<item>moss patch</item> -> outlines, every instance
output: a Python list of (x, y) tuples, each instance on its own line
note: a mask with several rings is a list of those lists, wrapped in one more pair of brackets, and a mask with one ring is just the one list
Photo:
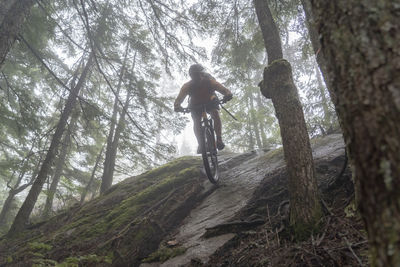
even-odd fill
[(112, 257), (110, 256), (99, 256), (95, 254), (88, 254), (90, 255), (86, 255), (78, 257), (69, 257), (67, 258), (62, 262), (55, 265), (57, 267), (64, 267), (93, 266), (97, 266), (99, 265), (104, 266), (111, 265), (112, 261)]
[(33, 251), (40, 252), (44, 252), (48, 251), (52, 249), (52, 246), (48, 244), (36, 242), (30, 242), (32, 243), (28, 243), (28, 247)]
[(76, 207), (39, 225), (33, 230), (23, 232), (20, 237), (0, 243), (0, 250), (7, 252), (0, 256), (0, 265), (11, 261), (16, 264), (23, 264), (41, 266), (55, 266), (50, 264), (51, 260), (59, 266), (92, 266), (112, 264), (117, 265), (134, 265), (157, 249), (164, 235), (179, 223), (188, 213), (200, 196), (202, 179), (200, 173), (201, 159), (197, 157), (182, 157), (158, 168), (138, 176), (127, 179), (113, 187), (102, 196), (80, 207)]
[(183, 254), (186, 252), (186, 248), (181, 247), (169, 248), (164, 247), (151, 254), (147, 258), (142, 261), (145, 262), (164, 262), (169, 259)]

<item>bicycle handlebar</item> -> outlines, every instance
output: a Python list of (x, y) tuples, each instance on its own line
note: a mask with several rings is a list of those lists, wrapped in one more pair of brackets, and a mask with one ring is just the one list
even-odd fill
[[(211, 107), (215, 104), (213, 102), (209, 102), (211, 103), (197, 105), (195, 106), (183, 108), (181, 111), (177, 111), (180, 112), (185, 113), (189, 113), (194, 110), (201, 110), (208, 107), (208, 106)], [(223, 99), (222, 100), (218, 100), (218, 106), (224, 104), (230, 100), (227, 101)]]

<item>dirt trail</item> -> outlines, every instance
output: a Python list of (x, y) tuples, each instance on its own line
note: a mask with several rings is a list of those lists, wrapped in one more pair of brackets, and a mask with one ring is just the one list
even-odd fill
[[(222, 170), (219, 187), (199, 205), (196, 209), (192, 210), (189, 216), (185, 219), (175, 235), (169, 238), (178, 241), (179, 244), (187, 249), (184, 254), (171, 259), (163, 263), (142, 264), (141, 266), (179, 266), (187, 264), (193, 259), (204, 263), (208, 261), (209, 256), (213, 254), (216, 250), (229, 240), (234, 237), (234, 234), (227, 234), (207, 239), (202, 237), (208, 228), (221, 224), (229, 222), (241, 209), (245, 207), (256, 189), (260, 184), (264, 178), (268, 179), (268, 175), (280, 168), (285, 167), (282, 150), (278, 152), (274, 151), (267, 152), (261, 151), (255, 151), (250, 153), (237, 155), (222, 155), (220, 158), (220, 165)], [(344, 145), (340, 135), (330, 135), (328, 139), (313, 145), (313, 151), (314, 159), (317, 160), (322, 156), (326, 159), (333, 158), (344, 154)], [(212, 190), (213, 185), (206, 180), (204, 182), (205, 190)]]

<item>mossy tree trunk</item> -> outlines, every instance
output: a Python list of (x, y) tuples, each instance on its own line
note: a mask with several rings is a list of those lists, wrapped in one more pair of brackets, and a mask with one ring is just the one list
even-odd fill
[(24, 23), (25, 19), (28, 15), (31, 8), (35, 2), (34, 0), (2, 0), (0, 3), (0, 70), (9, 51), (13, 45), (21, 29), (22, 24)]
[(400, 118), (400, 1), (320, 1), (312, 0), (312, 11), (320, 35), (321, 47), (327, 61), (328, 73), (332, 88), (337, 98), (334, 103), (343, 129), (348, 152), (355, 172), (355, 183), (358, 194), (358, 205), (367, 229), (370, 244), (371, 262), (372, 266), (400, 266)]
[(52, 166), (68, 119), (75, 105), (78, 94), (82, 87), (83, 87), (92, 64), (93, 54), (91, 53), (77, 84), (71, 90), (52, 139), (51, 143), (45, 158), (37, 176), (31, 188), (14, 221), (8, 234), (13, 235), (24, 229), (25, 225), (28, 221), (31, 213), (35, 205), (44, 183)]
[(311, 229), (320, 218), (322, 214), (319, 199), (311, 148), (307, 131), (304, 115), (295, 84), (294, 83), (290, 64), (282, 58), (282, 52), (281, 43), (278, 31), (268, 6), (268, 1), (264, 0), (254, 0), (257, 15), (264, 39), (265, 46), (267, 51), (269, 65), (264, 71), (264, 79), (260, 84), (261, 90), (264, 96), (272, 100), (276, 113), (279, 122), (285, 159), (287, 164), (289, 175), (290, 219), (290, 223), (294, 228), (296, 235), (303, 235), (305, 229)]

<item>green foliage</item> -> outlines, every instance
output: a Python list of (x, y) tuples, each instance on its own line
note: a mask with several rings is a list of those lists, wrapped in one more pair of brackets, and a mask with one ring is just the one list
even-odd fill
[(36, 242), (30, 242), (32, 243), (28, 243), (28, 247), (33, 251), (40, 252), (45, 252), (51, 250), (52, 246), (48, 244)]
[(357, 213), (356, 204), (355, 206), (355, 202), (354, 200), (351, 202), (345, 207), (344, 211), (346, 215), (346, 217), (356, 217)]
[(39, 259), (33, 259), (32, 262), (32, 267), (42, 267), (53, 266), (57, 266), (57, 262), (53, 260), (47, 259), (37, 258)]
[(147, 258), (142, 261), (145, 262), (164, 262), (171, 258), (173, 258), (179, 255), (181, 255), (185, 253), (186, 251), (186, 249), (182, 247), (180, 247), (168, 248), (164, 247), (151, 254)]
[(113, 256), (99, 256), (95, 254), (88, 254), (90, 255), (86, 255), (77, 257), (69, 257), (60, 263), (56, 263), (55, 266), (58, 267), (70, 267), (77, 266), (75, 267), (81, 266), (94, 265), (107, 264), (107, 265), (112, 263)]

